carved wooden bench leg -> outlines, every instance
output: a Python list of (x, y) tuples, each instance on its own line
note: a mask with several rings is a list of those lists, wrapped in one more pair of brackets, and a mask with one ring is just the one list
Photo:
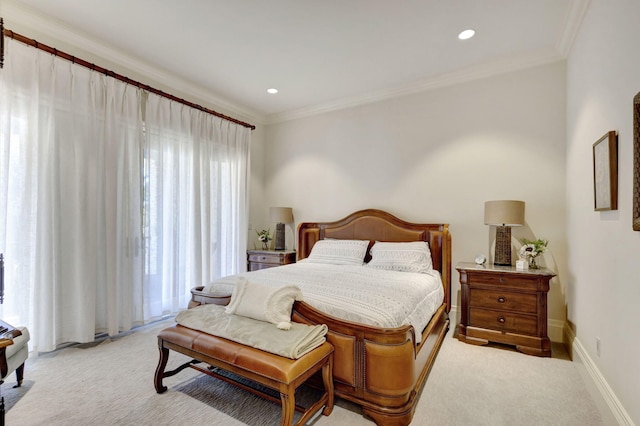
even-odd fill
[(295, 411), (295, 389), (293, 386), (289, 386), (286, 392), (281, 392), (280, 395), (281, 395), (282, 413), (281, 426), (290, 426), (293, 420)]
[(334, 357), (330, 355), (329, 361), (323, 366), (322, 371), (323, 382), (327, 396), (327, 401), (325, 406), (322, 412), (323, 415), (328, 416), (330, 415), (333, 409), (334, 403), (334, 390), (333, 373), (333, 369)]
[(201, 361), (194, 359), (183, 364), (173, 370), (166, 372), (165, 371), (169, 356), (169, 348), (164, 346), (164, 341), (159, 338), (158, 342), (158, 346), (160, 354), (158, 365), (155, 372), (154, 379), (154, 383), (157, 393), (162, 393), (166, 391), (167, 387), (163, 385), (163, 378), (172, 376), (180, 372), (185, 369), (201, 362)]
[[(294, 426), (300, 426), (305, 425), (308, 421), (318, 410), (323, 407), (322, 414), (326, 416), (330, 415), (333, 409), (334, 403), (334, 393), (333, 370), (334, 357), (332, 352), (326, 359), (322, 366), (322, 377), (324, 388), (324, 392), (321, 398), (305, 410), (302, 416)], [(283, 400), (283, 417), (284, 415), (284, 398)], [(295, 387), (292, 391), (295, 392)]]
[(163, 385), (164, 371), (168, 360), (169, 354), (169, 349), (162, 347), (164, 346), (159, 345), (159, 349), (160, 355), (159, 362), (155, 372), (154, 380), (155, 388), (157, 393), (162, 393), (166, 391), (167, 387)]

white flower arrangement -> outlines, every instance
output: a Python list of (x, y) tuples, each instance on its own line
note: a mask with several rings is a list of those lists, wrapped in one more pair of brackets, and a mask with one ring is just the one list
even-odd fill
[(259, 241), (261, 241), (263, 243), (267, 243), (272, 240), (272, 237), (270, 235), (270, 228), (266, 230), (256, 231)]
[(520, 258), (528, 261), (531, 268), (537, 268), (538, 266), (536, 260), (537, 257), (546, 251), (548, 244), (548, 240), (545, 239), (529, 240), (523, 238), (519, 241), (524, 245), (520, 248), (519, 253)]
[(271, 235), (270, 234), (270, 228), (268, 229), (259, 231), (255, 230), (258, 236), (258, 240), (262, 243), (262, 249), (264, 250), (268, 250), (269, 248), (269, 243), (272, 239)]

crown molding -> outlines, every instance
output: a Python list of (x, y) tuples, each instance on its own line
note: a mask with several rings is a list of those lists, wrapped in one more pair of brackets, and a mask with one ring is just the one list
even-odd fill
[(566, 59), (553, 48), (548, 48), (521, 55), (511, 56), (493, 61), (464, 68), (460, 70), (444, 73), (422, 80), (408, 84), (385, 89), (353, 97), (342, 98), (337, 100), (281, 113), (267, 115), (265, 124), (275, 124), (287, 121), (364, 105), (389, 99), (423, 92), (498, 75), (560, 61)]
[[(3, 0), (0, 4), (0, 14), (4, 19), (6, 28), (19, 32), (25, 31), (24, 35), (55, 47), (72, 49), (66, 53), (82, 56), (87, 54), (98, 59), (102, 59), (126, 70), (147, 78), (152, 81), (142, 83), (156, 86), (153, 82), (162, 85), (187, 97), (194, 102), (208, 105), (213, 109), (223, 109), (225, 114), (232, 115), (236, 118), (264, 124), (265, 116), (257, 112), (234, 103), (207, 89), (168, 72), (159, 69), (155, 66), (140, 60), (61, 22), (58, 20), (12, 0)], [(109, 65), (99, 64), (107, 69)], [(158, 89), (170, 91), (159, 86)], [(123, 73), (122, 69), (116, 72)], [(177, 96), (177, 93), (170, 93)]]
[(590, 5), (590, 0), (571, 0), (567, 12), (563, 26), (563, 31), (557, 42), (556, 47), (562, 56), (566, 58), (569, 54), (588, 9)]
[(225, 114), (231, 114), (241, 119), (251, 121), (263, 125), (273, 124), (335, 111), (445, 87), (566, 59), (577, 35), (590, 4), (590, 0), (570, 0), (563, 26), (564, 30), (560, 36), (554, 48), (545, 49), (514, 57), (509, 57), (486, 63), (474, 65), (463, 69), (438, 75), (407, 84), (375, 91), (274, 114), (266, 115), (232, 102), (211, 91), (170, 73), (158, 69), (152, 65), (126, 54), (67, 25), (13, 0), (0, 0), (0, 13), (5, 19), (5, 26), (16, 31), (29, 31), (26, 35), (33, 38), (42, 37), (39, 41), (55, 44), (60, 42), (115, 64), (178, 92), (195, 101), (209, 105), (214, 109), (221, 108)]
[(435, 89), (523, 69), (566, 59), (575, 40), (590, 4), (590, 0), (570, 0), (563, 26), (563, 30), (554, 48), (546, 49), (520, 56), (507, 58), (489, 63), (468, 67), (462, 70), (446, 73), (417, 82), (354, 97), (340, 99), (312, 106), (266, 116), (266, 124), (273, 124), (367, 104), (397, 97)]

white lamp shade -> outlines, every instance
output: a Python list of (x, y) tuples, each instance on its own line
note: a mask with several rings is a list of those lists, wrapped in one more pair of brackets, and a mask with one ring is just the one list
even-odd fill
[(272, 222), (281, 223), (289, 223), (293, 222), (292, 208), (288, 207), (270, 207), (270, 218)]
[(505, 226), (520, 226), (524, 225), (524, 220), (525, 204), (523, 201), (509, 200), (498, 200), (496, 201), (489, 201), (485, 202), (484, 217), (484, 222), (486, 225)]

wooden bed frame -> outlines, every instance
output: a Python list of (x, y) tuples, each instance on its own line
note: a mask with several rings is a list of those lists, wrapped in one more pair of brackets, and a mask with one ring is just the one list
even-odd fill
[[(335, 347), (334, 377), (335, 395), (360, 405), (364, 414), (370, 417), (379, 425), (407, 425), (411, 422), (420, 393), (449, 326), (451, 271), (451, 239), (447, 224), (418, 224), (406, 222), (384, 211), (369, 209), (356, 212), (338, 221), (321, 223), (301, 223), (298, 227), (298, 260), (307, 258), (316, 241), (326, 238), (371, 240), (370, 246), (376, 241), (398, 242), (409, 241), (425, 241), (429, 243), (434, 269), (439, 270), (442, 276), (445, 298), (424, 330), (415, 330), (411, 325), (395, 328), (379, 328), (341, 320), (318, 311), (304, 302), (295, 302), (292, 317), (294, 321), (309, 324), (327, 324), (329, 331), (326, 339)], [(415, 332), (422, 332), (421, 344), (416, 344)]]

